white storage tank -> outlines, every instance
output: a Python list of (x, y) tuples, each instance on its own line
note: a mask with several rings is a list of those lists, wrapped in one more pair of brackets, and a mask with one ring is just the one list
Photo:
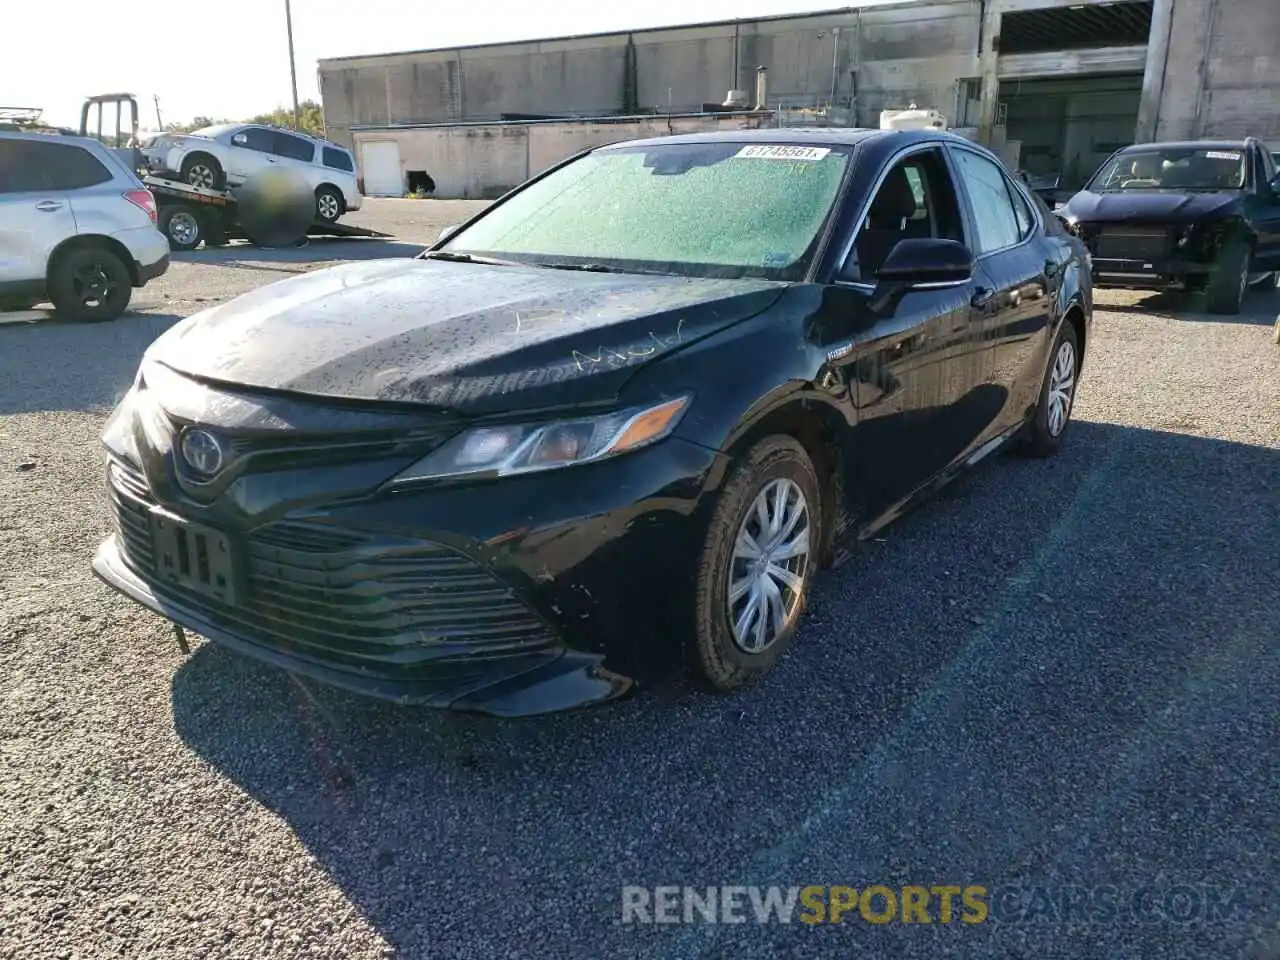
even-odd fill
[(880, 111), (880, 130), (946, 130), (946, 120), (939, 111), (931, 109), (918, 109), (913, 105), (907, 109)]

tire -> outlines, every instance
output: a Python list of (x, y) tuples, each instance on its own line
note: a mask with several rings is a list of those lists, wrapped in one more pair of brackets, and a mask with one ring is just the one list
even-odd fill
[(184, 159), (179, 172), (181, 180), (187, 184), (213, 190), (221, 190), (225, 188), (225, 173), (217, 160), (207, 153), (194, 153)]
[(1064, 321), (1050, 354), (1038, 405), (1027, 430), (1020, 452), (1033, 457), (1047, 457), (1056, 453), (1069, 426), (1080, 369), (1080, 353), (1077, 333), (1070, 320)]
[[(753, 683), (769, 670), (793, 639), (824, 544), (821, 487), (812, 462), (803, 447), (790, 436), (775, 435), (761, 440), (746, 453), (733, 468), (713, 512), (696, 574), (695, 628), (689, 655), (696, 679), (711, 690), (728, 691)], [(790, 558), (777, 557), (795, 579), (794, 587), (764, 572), (752, 581), (760, 587), (772, 583), (772, 591), (749, 591), (731, 603), (731, 580), (749, 580), (750, 564), (739, 555), (739, 533), (759, 533), (757, 507), (761, 498), (785, 493), (784, 521), (796, 507), (796, 493), (803, 497), (804, 511), (791, 532), (774, 547), (805, 543), (806, 553)], [(741, 620), (753, 597), (772, 597), (766, 610), (781, 612), (782, 629), (756, 605), (757, 616), (747, 621), (744, 643), (739, 641), (735, 621)]]
[(1280, 272), (1272, 271), (1257, 281), (1250, 285), (1251, 290), (1259, 292), (1269, 292), (1276, 289), (1280, 280)]
[(58, 257), (50, 269), (49, 284), (51, 298), (58, 316), (63, 319), (102, 322), (114, 320), (122, 314), (130, 302), (132, 291), (131, 279), (124, 263), (115, 253), (103, 246), (87, 246), (76, 248)]
[(183, 205), (165, 207), (160, 213), (159, 228), (168, 240), (172, 251), (194, 251), (204, 238), (205, 228), (203, 219), (198, 212)]
[(325, 223), (335, 223), (346, 211), (345, 197), (336, 188), (327, 185), (316, 189), (316, 216)]
[(1248, 245), (1241, 240), (1228, 242), (1215, 266), (1207, 288), (1207, 309), (1211, 314), (1234, 315), (1239, 313), (1248, 287), (1248, 270), (1251, 251)]

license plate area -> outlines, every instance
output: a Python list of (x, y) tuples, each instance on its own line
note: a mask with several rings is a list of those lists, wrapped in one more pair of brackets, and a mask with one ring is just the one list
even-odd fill
[(236, 600), (236, 568), (231, 541), (226, 535), (209, 527), (180, 518), (159, 510), (152, 510), (150, 518), (157, 576), (179, 587), (233, 605)]

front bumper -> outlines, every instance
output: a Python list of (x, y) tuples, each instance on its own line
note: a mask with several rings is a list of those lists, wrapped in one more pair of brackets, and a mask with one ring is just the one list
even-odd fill
[(705, 522), (704, 490), (722, 466), (720, 455), (673, 437), (642, 452), (583, 467), (504, 479), (495, 483), (433, 487), (377, 495), (227, 532), (241, 561), (236, 597), (229, 605), (158, 575), (148, 518), (159, 510), (212, 526), (196, 505), (158, 499), (140, 472), (112, 465), (110, 489), (118, 532), (101, 545), (93, 561), (94, 572), (109, 585), (183, 627), (259, 660), (351, 691), (397, 701), (516, 717), (605, 702), (670, 669), (692, 620), (692, 579)]
[(1103, 259), (1095, 256), (1092, 260), (1092, 273), (1094, 285), (1098, 287), (1136, 289), (1164, 289), (1183, 285), (1188, 281), (1208, 278), (1213, 269), (1212, 263), (1168, 258), (1148, 260), (1134, 259)]

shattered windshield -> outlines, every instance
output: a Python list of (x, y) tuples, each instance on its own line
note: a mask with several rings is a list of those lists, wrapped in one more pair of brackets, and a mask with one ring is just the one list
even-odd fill
[(1108, 161), (1095, 177), (1088, 189), (1094, 192), (1164, 189), (1191, 190), (1236, 190), (1245, 187), (1247, 166), (1243, 150), (1234, 148), (1174, 147), (1170, 148), (1125, 151)]
[(708, 142), (607, 148), (593, 152), (538, 181), (451, 238), (442, 250), (541, 264), (574, 265), (703, 276), (748, 276), (781, 279), (802, 278), (837, 199), (849, 160), (848, 148), (784, 144)]

